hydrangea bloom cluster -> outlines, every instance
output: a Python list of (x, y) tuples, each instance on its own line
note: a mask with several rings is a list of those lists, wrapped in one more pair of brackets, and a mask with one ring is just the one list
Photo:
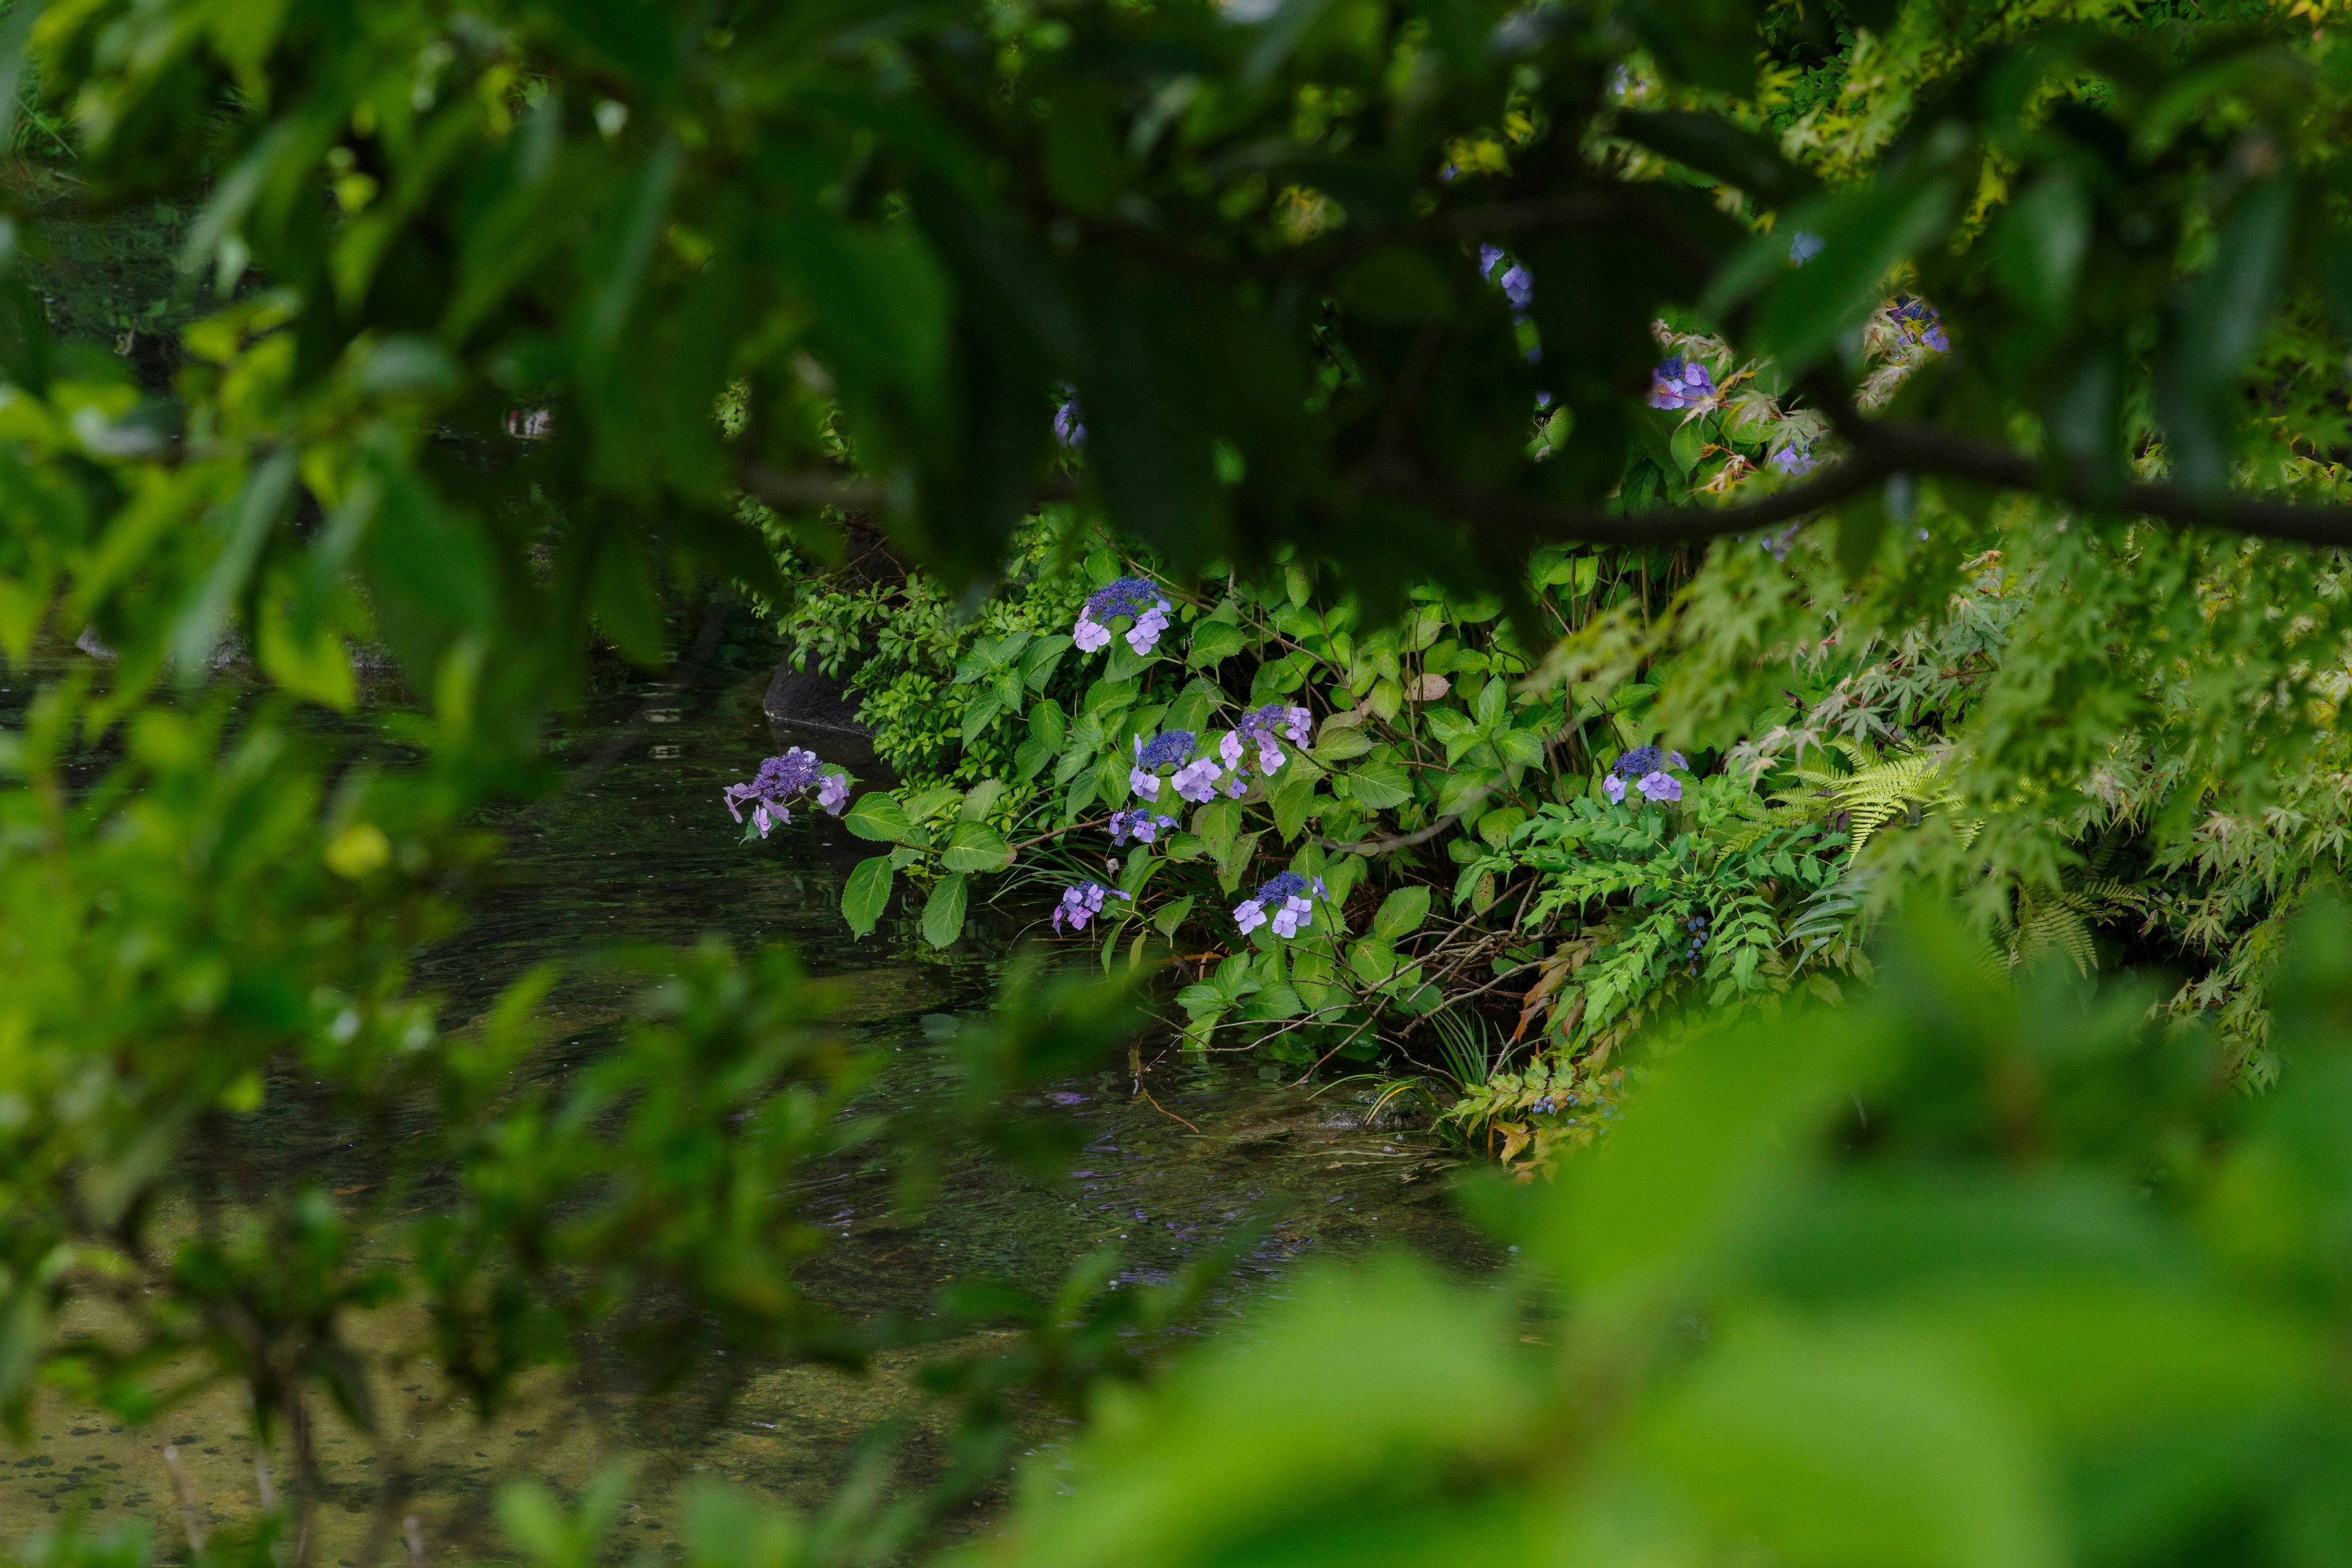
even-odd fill
[(1892, 316), (1898, 328), (1937, 353), (1949, 349), (1948, 339), (1941, 324), (1939, 314), (1926, 301), (1908, 296), (1898, 296)]
[(1157, 771), (1163, 767), (1182, 764), (1191, 758), (1198, 742), (1195, 733), (1189, 731), (1169, 731), (1154, 735), (1148, 742), (1139, 736), (1134, 742), (1134, 762), (1130, 768), (1129, 788), (1137, 796), (1148, 801), (1158, 801), (1161, 781)]
[(1797, 443), (1784, 447), (1771, 456), (1770, 462), (1775, 469), (1790, 477), (1800, 477), (1809, 472), (1817, 466), (1817, 460), (1811, 451), (1810, 444)]
[(1071, 931), (1081, 931), (1101, 910), (1107, 898), (1128, 899), (1128, 893), (1108, 889), (1097, 882), (1087, 881), (1073, 885), (1065, 890), (1052, 918), (1052, 924), (1058, 932), (1066, 921)]
[(1156, 814), (1141, 808), (1113, 812), (1109, 819), (1108, 829), (1113, 844), (1124, 845), (1131, 838), (1141, 844), (1152, 844), (1160, 833), (1176, 826), (1176, 817)]
[[(1171, 781), (1180, 797), (1197, 804), (1205, 803), (1214, 798), (1219, 790), (1221, 773), (1224, 771), (1218, 755), (1205, 754), (1188, 763), (1177, 772)], [(1245, 787), (1236, 773), (1228, 782), (1228, 794), (1237, 798)]]
[(1621, 754), (1603, 781), (1603, 794), (1613, 803), (1623, 801), (1629, 782), (1644, 797), (1654, 802), (1676, 802), (1682, 798), (1682, 784), (1664, 770), (1667, 765), (1687, 771), (1687, 763), (1680, 752), (1663, 752), (1656, 745), (1646, 745)]
[(1066, 448), (1076, 448), (1083, 445), (1086, 436), (1084, 417), (1076, 398), (1072, 397), (1058, 407), (1054, 419), (1054, 427), (1057, 441)]
[(1651, 407), (1664, 409), (1686, 409), (1703, 406), (1715, 397), (1717, 391), (1705, 364), (1678, 356), (1667, 359), (1654, 371), (1647, 402)]
[(1150, 653), (1167, 626), (1171, 604), (1161, 594), (1157, 584), (1144, 577), (1131, 576), (1118, 579), (1093, 594), (1081, 610), (1071, 634), (1078, 648), (1090, 654), (1107, 646), (1112, 632), (1109, 621), (1124, 615), (1134, 622), (1126, 636), (1129, 647), (1139, 655)]
[(1479, 253), (1481, 274), (1495, 281), (1503, 291), (1516, 316), (1522, 318), (1532, 301), (1532, 279), (1522, 265), (1514, 262), (1497, 275), (1496, 269), (1505, 259), (1505, 253), (1498, 247), (1482, 243)]
[(722, 796), (734, 821), (743, 822), (742, 806), (751, 805), (752, 823), (764, 839), (772, 826), (791, 823), (790, 801), (814, 789), (821, 809), (838, 816), (847, 802), (848, 778), (838, 770), (824, 773), (819, 757), (803, 748), (793, 747), (782, 755), (764, 760), (752, 782), (728, 786)]
[(1287, 939), (1312, 925), (1312, 900), (1325, 897), (1325, 885), (1320, 878), (1309, 879), (1297, 872), (1282, 872), (1263, 884), (1253, 896), (1235, 907), (1233, 912), (1241, 932), (1245, 935), (1268, 923), (1277, 938)]
[(1227, 766), (1239, 771), (1246, 747), (1255, 746), (1260, 771), (1268, 777), (1279, 770), (1285, 761), (1276, 735), (1286, 736), (1295, 746), (1305, 747), (1311, 733), (1311, 714), (1306, 708), (1272, 702), (1243, 714), (1233, 731), (1220, 741), (1219, 752)]
[(1789, 249), (1790, 258), (1792, 264), (1801, 267), (1820, 253), (1825, 247), (1824, 237), (1809, 231), (1798, 230), (1792, 234)]

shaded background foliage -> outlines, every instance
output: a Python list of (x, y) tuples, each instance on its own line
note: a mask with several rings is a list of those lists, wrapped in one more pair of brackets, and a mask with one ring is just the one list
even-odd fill
[[(1541, 940), (1491, 921), (1445, 960), (1513, 975), (1552, 1053), (1503, 1082), (1487, 1041), (1440, 1030), (1476, 1126), (1539, 1163), (1575, 1151), (1556, 1190), (1486, 1203), (1527, 1258), (1509, 1292), (1466, 1292), (1406, 1263), (1306, 1288), (1260, 1334), (1139, 1395), (1132, 1330), (1181, 1322), (1201, 1282), (1010, 1306), (1027, 1349), (950, 1384), (968, 1419), (945, 1484), (889, 1504), (853, 1489), (813, 1529), (713, 1496), (696, 1506), (699, 1557), (832, 1562), (908, 1554), (1008, 1461), (1004, 1388), (1030, 1382), (1097, 1418), (986, 1551), (1047, 1561), (1456, 1560), (1468, 1549), (1696, 1561), (1758, 1545), (1788, 1561), (2336, 1561), (2346, 1425), (2326, 1349), (2340, 1333), (2342, 911), (2320, 909), (2266, 1011), (2290, 917), (2342, 846), (2343, 471), (2345, 57), (2329, 11), (1679, 4), (703, 7), (78, 0), (5, 13), (14, 146), (71, 154), (11, 187), (0, 325), (0, 652), (104, 651), (47, 684), (0, 752), (0, 935), (16, 984), (0, 1000), (0, 1406), (62, 1385), (136, 1420), (170, 1399), (173, 1357), (249, 1388), (265, 1435), (322, 1393), (373, 1426), (345, 1328), (402, 1290), (429, 1303), (436, 1350), (485, 1400), (614, 1323), (650, 1386), (730, 1352), (853, 1363), (873, 1348), (803, 1298), (795, 1173), (851, 1137), (963, 1138), (1047, 1163), (1058, 1142), (1004, 1097), (1097, 1055), (1138, 1023), (1130, 986), (1022, 984), (961, 1051), (955, 1109), (895, 1130), (844, 1116), (864, 1068), (789, 958), (708, 949), (663, 957), (626, 1040), (561, 1097), (499, 1087), (534, 1037), (535, 977), (475, 1037), (448, 1035), (409, 973), (491, 859), (482, 808), (547, 788), (542, 723), (582, 692), (593, 646), (657, 668), (675, 652), (664, 599), (740, 584), (817, 653), (875, 635), (867, 703), (918, 791), (852, 808), (892, 848), (865, 889), (933, 872), (924, 925), (952, 941), (968, 877), (1002, 869), (1024, 812), (1069, 828), (1148, 708), (1306, 693), (1330, 793), (1263, 805), (1299, 872), (1381, 891), (1316, 929), (1339, 1006), (1431, 1015), (1401, 964), (1437, 892), (1480, 917), (1515, 888)], [(295, 1063), (362, 1121), (422, 1094), (442, 1113), (384, 1198), (443, 1182), (401, 1271), (357, 1257), (358, 1215), (314, 1184), (219, 1193), (214, 1230), (166, 1237), (154, 1211), (194, 1153)], [(1115, 569), (1164, 574), (1189, 663), (1069, 689), (1044, 665), (945, 731), (923, 663), (954, 655), (986, 687)], [(129, 312), (55, 286), (80, 222), (128, 213), (173, 237), (186, 292)], [(1919, 928), (1886, 985), (1827, 1016), (1780, 1003), (1871, 972), (1867, 918), (1909, 889), (1960, 897), (1971, 933)], [(1175, 999), (1204, 1037), (1235, 1009), (1307, 1003), (1282, 949), (1234, 949)], [(409, 696), (396, 765), (356, 766), (304, 710), (351, 710), (379, 647)], [(503, 1514), (520, 1552), (587, 1562), (619, 1493), (600, 1484), (576, 1510), (519, 1490)], [(803, 592), (845, 514), (875, 519), (928, 579)], [(1375, 770), (1423, 722), (1524, 799), (1470, 802)], [(1698, 760), (1675, 815), (1606, 796), (1615, 750), (1659, 739)], [(1976, 974), (2102, 956), (2192, 963), (2178, 994)], [(1223, 821), (1187, 823), (1222, 897), (1269, 870)], [(1609, 1057), (1680, 994), (1652, 1080), (1627, 1097)], [(126, 1314), (116, 1333), (68, 1340), (58, 1314), (103, 1299)], [(263, 696), (214, 689), (223, 651), (249, 656)], [(269, 1527), (212, 1555), (301, 1553)], [(117, 1560), (138, 1548), (51, 1542), (47, 1561)]]

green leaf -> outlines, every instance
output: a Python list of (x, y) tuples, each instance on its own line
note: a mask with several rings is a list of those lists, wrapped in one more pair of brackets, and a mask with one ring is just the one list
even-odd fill
[(1349, 966), (1366, 986), (1378, 987), (1391, 979), (1396, 972), (1397, 957), (1391, 941), (1379, 936), (1371, 936), (1352, 943), (1347, 952)]
[(1671, 76), (1689, 84), (1746, 98), (1755, 91), (1758, 16), (1748, 0), (1640, 0), (1623, 13), (1641, 39), (1650, 47)]
[(1395, 762), (1377, 759), (1360, 764), (1343, 775), (1351, 799), (1370, 810), (1387, 810), (1404, 805), (1413, 797), (1411, 784), (1403, 768)]
[(1067, 716), (1058, 703), (1042, 700), (1032, 704), (1027, 714), (1030, 735), (1050, 752), (1058, 752), (1063, 748), (1070, 732)]
[(1328, 765), (1346, 762), (1362, 755), (1371, 749), (1373, 743), (1360, 726), (1351, 725), (1334, 729), (1327, 726), (1311, 753), (1317, 763)]
[(2214, 262), (2208, 273), (2183, 285), (2168, 318), (2158, 374), (2158, 410), (2176, 481), (2196, 493), (2217, 497), (2228, 488), (2236, 421), (2231, 400), (2243, 368), (2282, 300), (2292, 255), (2295, 210), (2295, 182), (2284, 175), (2258, 183), (2241, 193), (2220, 222)]
[(983, 730), (989, 727), (1004, 710), (1003, 699), (994, 689), (984, 691), (966, 706), (961, 719), (961, 732), (964, 745), (970, 746)]
[(951, 874), (1001, 870), (1012, 861), (1012, 852), (996, 828), (982, 821), (959, 821), (950, 835), (940, 862)]
[(1334, 281), (1334, 291), (1342, 303), (1371, 321), (1398, 324), (1442, 319), (1451, 313), (1454, 300), (1445, 275), (1425, 252), (1412, 246), (1391, 245), (1379, 247), (1342, 269)]
[(1094, 354), (1091, 372), (1079, 385), (1087, 425), (1087, 459), (1116, 522), (1152, 546), (1179, 572), (1193, 568), (1211, 552), (1220, 502), (1213, 457), (1215, 394), (1200, 336), (1186, 330), (1187, 312), (1176, 298), (1137, 284), (1150, 273), (1131, 273), (1129, 286), (1103, 289), (1093, 325)]
[(945, 949), (961, 935), (965, 918), (968, 896), (968, 879), (961, 875), (950, 875), (937, 883), (927, 900), (920, 921), (920, 931), (925, 941), (934, 948)]
[(1270, 797), (1275, 827), (1286, 843), (1295, 841), (1305, 823), (1315, 798), (1314, 777), (1307, 768), (1294, 762), (1282, 769), (1276, 778)]
[(1217, 858), (1217, 874), (1221, 889), (1229, 894), (1234, 891), (1255, 854), (1263, 834), (1254, 832), (1241, 835), (1233, 840), (1227, 852)]
[(1811, 174), (1784, 158), (1774, 142), (1717, 115), (1675, 110), (1621, 110), (1615, 120), (1618, 133), (1682, 163), (1738, 187), (1767, 208), (1786, 207), (1811, 195), (1819, 185)]
[[(1760, 300), (1755, 317), (1757, 351), (1776, 357), (1784, 375), (1799, 375), (1829, 352), (1839, 334), (1863, 321), (1882, 300), (1887, 274), (1944, 235), (1958, 205), (1958, 186), (1950, 176), (1891, 179), (1809, 206), (1790, 221), (1822, 237), (1822, 247), (1805, 266), (1783, 269)], [(1785, 260), (1787, 239), (1765, 234), (1750, 244), (1766, 247), (1779, 263)]]
[(1239, 626), (1224, 621), (1204, 619), (1195, 624), (1187, 658), (1188, 665), (1196, 668), (1212, 667), (1242, 651), (1248, 646), (1249, 638)]
[(1228, 854), (1241, 824), (1241, 810), (1238, 803), (1220, 798), (1199, 807), (1194, 814), (1192, 831), (1200, 837), (1211, 854), (1222, 862)]
[(855, 936), (861, 938), (873, 931), (888, 902), (894, 878), (890, 856), (866, 858), (854, 869), (845, 882), (841, 905), (841, 913)]
[(1165, 905), (1153, 915), (1151, 923), (1162, 937), (1172, 942), (1176, 933), (1195, 906), (1196, 900), (1194, 897), (1188, 895)]
[(1374, 934), (1391, 942), (1418, 929), (1425, 920), (1431, 900), (1430, 889), (1425, 885), (1416, 884), (1394, 890), (1384, 900), (1373, 919), (1372, 929)]
[(912, 820), (905, 806), (895, 795), (881, 792), (871, 792), (860, 796), (843, 816), (843, 826), (855, 837), (870, 841), (897, 843), (906, 840), (912, 827)]
[(2092, 236), (2093, 211), (2081, 174), (2069, 166), (2058, 165), (2044, 172), (2012, 202), (1991, 244), (1996, 272), (2006, 288), (2026, 307), (2050, 322), (2058, 322), (2069, 310)]

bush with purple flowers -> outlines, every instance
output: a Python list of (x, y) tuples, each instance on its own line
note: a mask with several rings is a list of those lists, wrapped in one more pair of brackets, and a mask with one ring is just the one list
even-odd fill
[(751, 807), (751, 829), (764, 838), (773, 826), (791, 823), (790, 804), (814, 792), (818, 808), (839, 816), (846, 802), (850, 777), (839, 767), (827, 768), (814, 752), (793, 746), (782, 755), (765, 759), (751, 782), (727, 786), (721, 798), (736, 822), (744, 822), (743, 806)]

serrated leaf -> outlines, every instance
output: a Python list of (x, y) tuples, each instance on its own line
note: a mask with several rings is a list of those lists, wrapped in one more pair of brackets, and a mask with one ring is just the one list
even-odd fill
[(1378, 987), (1390, 980), (1396, 973), (1397, 960), (1391, 942), (1380, 936), (1371, 936), (1350, 944), (1348, 955), (1349, 965), (1366, 986)]
[(894, 879), (890, 856), (868, 858), (853, 869), (845, 885), (840, 912), (855, 936), (861, 938), (873, 931), (888, 902)]
[(1213, 856), (1222, 862), (1229, 852), (1241, 823), (1241, 811), (1237, 803), (1220, 799), (1201, 806), (1194, 814), (1192, 828)]
[(1242, 651), (1247, 647), (1249, 639), (1240, 627), (1230, 623), (1213, 619), (1204, 619), (1195, 624), (1187, 658), (1188, 664), (1195, 668), (1212, 667)]
[(1196, 903), (1195, 897), (1188, 895), (1166, 904), (1153, 915), (1151, 924), (1162, 937), (1172, 941), (1176, 932), (1190, 915)]
[(961, 718), (961, 731), (963, 743), (968, 746), (1005, 710), (1003, 700), (995, 689), (983, 692), (967, 704)]
[(1372, 748), (1373, 742), (1356, 725), (1334, 729), (1327, 722), (1324, 731), (1311, 753), (1317, 762), (1328, 765), (1347, 762), (1362, 755)]
[(1377, 936), (1392, 942), (1418, 929), (1425, 920), (1431, 900), (1428, 886), (1417, 884), (1394, 890), (1384, 900), (1372, 922), (1372, 931)]
[(1387, 810), (1404, 805), (1413, 797), (1411, 784), (1403, 767), (1393, 762), (1376, 759), (1360, 764), (1344, 774), (1350, 796), (1357, 803), (1370, 810)]
[(950, 833), (941, 857), (941, 864), (951, 873), (990, 872), (1003, 869), (1012, 860), (1012, 852), (996, 828), (982, 821), (959, 821)]
[(1307, 768), (1294, 762), (1276, 775), (1270, 795), (1270, 802), (1276, 830), (1286, 843), (1295, 841), (1305, 822), (1315, 797), (1314, 778)]
[(855, 837), (870, 841), (897, 843), (906, 840), (912, 827), (912, 820), (904, 805), (895, 795), (881, 792), (871, 792), (859, 797), (843, 816), (843, 826)]
[(927, 900), (920, 921), (920, 931), (925, 941), (934, 948), (945, 949), (961, 935), (968, 899), (968, 879), (961, 875), (950, 875), (937, 883)]

